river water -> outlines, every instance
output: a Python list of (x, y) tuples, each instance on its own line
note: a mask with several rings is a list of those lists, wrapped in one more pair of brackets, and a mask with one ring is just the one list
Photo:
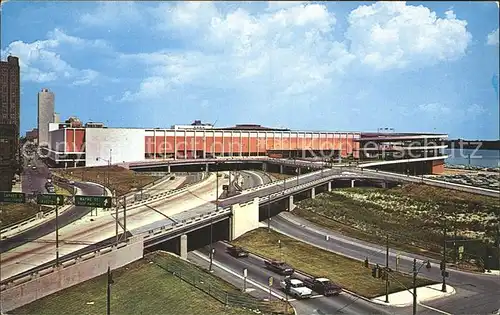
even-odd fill
[(495, 167), (500, 167), (499, 152), (498, 150), (484, 150), (462, 149), (447, 149), (443, 152), (449, 156), (445, 162), (451, 165), (465, 165), (494, 168)]

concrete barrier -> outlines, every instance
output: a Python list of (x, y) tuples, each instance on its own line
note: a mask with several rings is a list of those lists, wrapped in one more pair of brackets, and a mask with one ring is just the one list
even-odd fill
[(127, 244), (119, 248), (113, 247), (109, 247), (98, 252), (91, 254), (86, 257), (78, 257), (71, 261), (67, 261), (63, 264), (57, 267), (53, 266), (44, 270), (40, 270), (36, 274), (32, 274), (9, 284), (2, 286), (1, 293), (1, 312), (7, 312), (59, 291), (106, 273), (108, 266), (112, 269), (116, 269), (126, 265), (142, 258), (144, 248), (143, 239), (139, 237), (130, 238)]

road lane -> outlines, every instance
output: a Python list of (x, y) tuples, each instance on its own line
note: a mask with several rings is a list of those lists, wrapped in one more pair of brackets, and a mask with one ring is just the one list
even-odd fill
[[(127, 230), (131, 231), (140, 227), (146, 226), (151, 222), (164, 220), (166, 216), (172, 216), (183, 213), (187, 209), (194, 208), (209, 203), (215, 199), (215, 175), (198, 186), (189, 189), (185, 192), (148, 205), (154, 207), (156, 211), (144, 206), (127, 211)], [(88, 215), (64, 227), (59, 230), (61, 244), (59, 248), (61, 257), (86, 247), (94, 243), (113, 237), (115, 233), (115, 226), (114, 211), (101, 210), (97, 217)], [(0, 255), (0, 262), (3, 266), (0, 270), (1, 280), (8, 278), (54, 259), (55, 255), (55, 234), (52, 230), (49, 234), (5, 252)]]
[[(383, 314), (402, 314), (398, 309), (390, 308), (377, 305), (342, 292), (341, 296), (329, 297), (320, 297), (302, 300), (296, 300), (292, 302), (296, 308), (301, 310), (300, 314), (312, 314), (318, 310), (324, 314)], [(265, 268), (264, 261), (261, 259), (252, 255), (247, 258), (235, 258), (224, 252), (227, 246), (223, 243), (219, 242), (214, 244), (216, 251), (214, 257), (214, 261), (228, 268), (237, 273), (241, 273), (245, 267), (248, 271), (248, 279), (252, 280), (265, 287), (268, 287), (268, 279), (271, 275), (274, 279), (272, 288), (274, 292), (284, 298), (285, 294), (281, 290), (279, 284), (283, 277)], [(197, 251), (208, 258), (209, 249), (205, 247)]]
[[(271, 219), (271, 227), (277, 231), (328, 250), (350, 257), (362, 260), (366, 257), (369, 257), (370, 262), (385, 265), (385, 251), (383, 247), (338, 234), (319, 227), (312, 223), (287, 213), (283, 213)], [(453, 313), (457, 312), (480, 313), (486, 309), (500, 309), (500, 299), (498, 298), (500, 290), (500, 277), (496, 276), (463, 272), (452, 269), (448, 269), (450, 276), (446, 282), (455, 288), (459, 294), (443, 300), (423, 303)], [(412, 271), (413, 257), (417, 258), (420, 263), (427, 258), (408, 253), (400, 252), (399, 270), (408, 272)], [(439, 282), (442, 280), (439, 268), (439, 263), (433, 262), (431, 270), (421, 269), (421, 275)], [(395, 270), (397, 252), (390, 249), (390, 256), (389, 265)], [(478, 297), (477, 303), (462, 303), (465, 297)], [(330, 235), (329, 241), (324, 235)]]

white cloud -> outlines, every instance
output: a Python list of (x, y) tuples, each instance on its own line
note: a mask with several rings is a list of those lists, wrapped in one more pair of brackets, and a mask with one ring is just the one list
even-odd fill
[(443, 114), (447, 114), (451, 112), (450, 108), (442, 104), (438, 103), (430, 103), (426, 104), (421, 104), (418, 106), (419, 110), (428, 114), (434, 115)]
[(345, 36), (351, 41), (351, 51), (365, 64), (379, 70), (386, 70), (394, 68), (404, 68), (412, 66), (418, 67), (433, 64), (439, 61), (454, 60), (464, 55), (472, 37), (466, 28), (467, 24), (466, 20), (458, 20), (452, 10), (445, 12), (445, 18), (437, 18), (436, 13), (423, 6), (408, 5), (404, 2), (395, 1), (393, 2), (378, 2), (369, 6), (363, 5), (352, 11), (348, 18), (349, 26)]
[(338, 79), (354, 59), (343, 44), (331, 39), (330, 33), (336, 22), (334, 15), (328, 11), (324, 5), (314, 4), (294, 6), (274, 12), (266, 12), (259, 14), (252, 14), (240, 8), (226, 13), (220, 12), (212, 2), (180, 2), (173, 6), (171, 4), (163, 5), (161, 10), (156, 13), (157, 18), (162, 15), (163, 19), (159, 26), (160, 30), (178, 33), (183, 39), (187, 35), (196, 37), (188, 41), (197, 43), (180, 52), (162, 51), (148, 54), (126, 55), (122, 56), (123, 60), (140, 60), (148, 65), (151, 76), (144, 80), (137, 91), (124, 94), (124, 100), (149, 99), (189, 85), (220, 89), (239, 89), (243, 94), (253, 95), (272, 90), (273, 94), (301, 95), (326, 88), (333, 80)]
[(74, 68), (67, 62), (61, 58), (60, 52), (62, 47), (70, 46), (87, 47), (95, 46), (101, 48), (104, 43), (101, 41), (90, 41), (68, 35), (56, 28), (55, 30), (48, 33), (48, 39), (35, 41), (30, 43), (26, 43), (22, 41), (15, 41), (10, 43), (5, 50), (2, 50), (2, 55), (7, 55), (11, 54), (19, 57), (19, 60), (22, 74), (21, 79), (26, 81), (30, 81), (42, 83), (53, 81), (62, 78), (69, 80), (74, 80), (79, 84), (84, 84), (97, 77), (98, 73), (90, 69), (81, 70)]
[(498, 46), (499, 46), (499, 30), (497, 27), (497, 29), (493, 31), (489, 34), (488, 33), (487, 40), (487, 45)]
[(268, 1), (267, 11), (275, 11), (283, 9), (287, 9), (291, 7), (303, 5), (302, 4), (308, 3), (308, 1)]
[(481, 105), (475, 104), (473, 104), (467, 108), (466, 111), (467, 116), (471, 116), (474, 117), (479, 116), (485, 113), (486, 113), (486, 109)]
[[(110, 28), (118, 26), (122, 21), (126, 21), (129, 23), (140, 22), (143, 16), (138, 8), (136, 3), (129, 1), (105, 1), (99, 3), (96, 9), (91, 13), (86, 13), (81, 16), (79, 20), (83, 25), (95, 27), (101, 27), (101, 26)], [(133, 24), (129, 24), (129, 26), (133, 26)]]

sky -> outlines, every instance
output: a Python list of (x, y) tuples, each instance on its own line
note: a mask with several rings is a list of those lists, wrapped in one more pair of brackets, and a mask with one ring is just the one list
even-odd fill
[(246, 123), (303, 130), (352, 131), (375, 131), (379, 128), (393, 128), (397, 132), (437, 132), (449, 134), (450, 138), (479, 139), (499, 139), (498, 75), (499, 71), (499, 8), (497, 2), (248, 2), (128, 2), (122, 1), (90, 2), (10, 1), (1, 6), (1, 56), (3, 61), (10, 54), (21, 58), (21, 133), (37, 126), (37, 94), (43, 87), (55, 92), (55, 109), (64, 119), (74, 115), (85, 121), (99, 121), (111, 127), (169, 128), (172, 124), (190, 123), (196, 119), (222, 126)]

